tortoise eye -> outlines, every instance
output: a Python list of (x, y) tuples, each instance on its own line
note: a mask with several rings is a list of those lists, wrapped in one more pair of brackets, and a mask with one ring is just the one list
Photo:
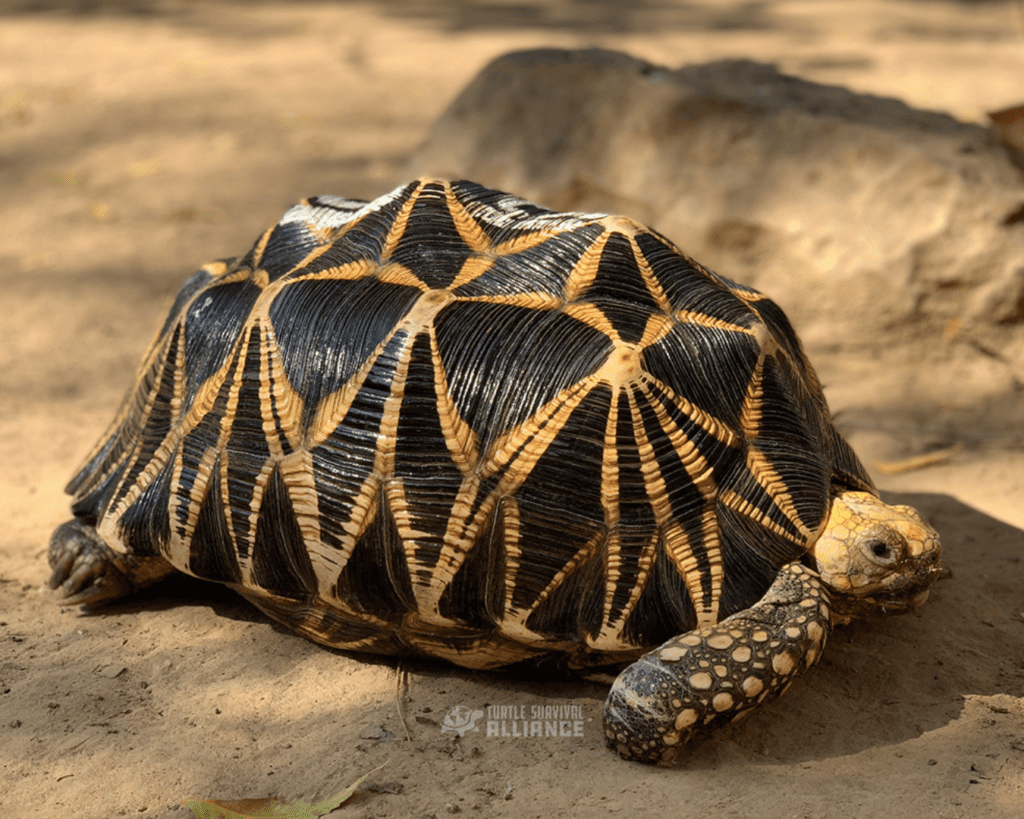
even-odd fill
[(870, 548), (873, 554), (877, 557), (887, 557), (890, 552), (890, 546), (886, 543), (881, 541), (877, 541), (871, 544)]

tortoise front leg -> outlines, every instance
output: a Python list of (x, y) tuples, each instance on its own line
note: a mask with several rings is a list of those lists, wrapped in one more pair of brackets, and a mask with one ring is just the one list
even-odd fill
[(747, 714), (754, 708), (777, 699), (798, 675), (814, 665), (822, 653), (831, 625), (828, 594), (815, 573), (796, 562), (783, 567), (774, 583), (759, 603), (716, 624), (680, 635), (640, 658), (617, 677), (606, 702), (604, 719), (606, 742), (624, 758), (650, 763), (670, 764), (681, 744)]
[(55, 590), (59, 587), (64, 605), (77, 605), (98, 606), (128, 595), (167, 576), (176, 570), (162, 557), (142, 557), (114, 552), (103, 540), (94, 527), (74, 518), (54, 530), (49, 546), (49, 563), (53, 570), (48, 585)]

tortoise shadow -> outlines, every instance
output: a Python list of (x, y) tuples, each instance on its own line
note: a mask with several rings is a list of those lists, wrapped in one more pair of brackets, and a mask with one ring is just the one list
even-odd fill
[[(152, 585), (117, 600), (94, 608), (84, 607), (80, 608), (80, 616), (88, 618), (103, 618), (151, 612), (167, 611), (190, 606), (208, 608), (219, 617), (242, 622), (277, 624), (226, 586), (180, 573), (176, 573)], [(281, 626), (280, 631), (285, 632), (289, 631)]]

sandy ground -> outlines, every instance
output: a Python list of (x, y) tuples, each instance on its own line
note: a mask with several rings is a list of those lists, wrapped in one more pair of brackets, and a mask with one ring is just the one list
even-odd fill
[[(179, 580), (97, 615), (60, 607), (45, 587), (47, 537), (68, 515), (62, 486), (109, 419), (181, 281), (199, 262), (240, 252), (293, 201), (315, 192), (374, 197), (411, 173), (406, 161), (444, 106), (488, 59), (512, 49), (545, 45), (616, 47), (667, 66), (722, 57), (751, 57), (813, 79), (888, 95), (970, 120), (1024, 99), (1024, 28), (1021, 7), (1011, 2), (636, 2), (399, 2), (366, 3), (24, 2), (0, 3), (0, 633), (0, 814), (6, 817), (185, 817), (189, 798), (326, 797), (382, 764), (338, 815), (438, 817), (453, 814), (517, 817), (646, 813), (680, 817), (1018, 817), (1024, 815), (1024, 452), (1018, 395), (1003, 412), (960, 413), (940, 434), (968, 445), (947, 463), (895, 476), (877, 475), (888, 496), (917, 505), (942, 534), (951, 573), (920, 612), (901, 618), (860, 623), (837, 632), (823, 661), (778, 703), (694, 750), (675, 770), (623, 763), (604, 749), (599, 726), (604, 690), (597, 685), (459, 671), (436, 664), (369, 660), (326, 651), (289, 634), (218, 588)], [(444, 715), (457, 706), (577, 706), (581, 736), (532, 738), (442, 733)], [(887, 425), (885, 394), (878, 393), (876, 423), (856, 423), (848, 431), (868, 459), (937, 435), (926, 414)], [(862, 378), (870, 391), (872, 366), (845, 372), (822, 362), (840, 407)]]

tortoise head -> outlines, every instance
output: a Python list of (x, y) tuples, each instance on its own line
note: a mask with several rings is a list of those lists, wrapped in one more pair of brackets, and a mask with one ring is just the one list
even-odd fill
[(842, 618), (882, 613), (892, 614), (912, 611), (927, 599), (929, 589), (940, 574), (941, 549), (937, 532), (924, 522), (915, 510), (907, 506), (885, 504), (871, 493), (846, 490), (833, 499), (831, 512), (822, 532), (812, 549), (822, 581), (831, 589), (834, 615)]

